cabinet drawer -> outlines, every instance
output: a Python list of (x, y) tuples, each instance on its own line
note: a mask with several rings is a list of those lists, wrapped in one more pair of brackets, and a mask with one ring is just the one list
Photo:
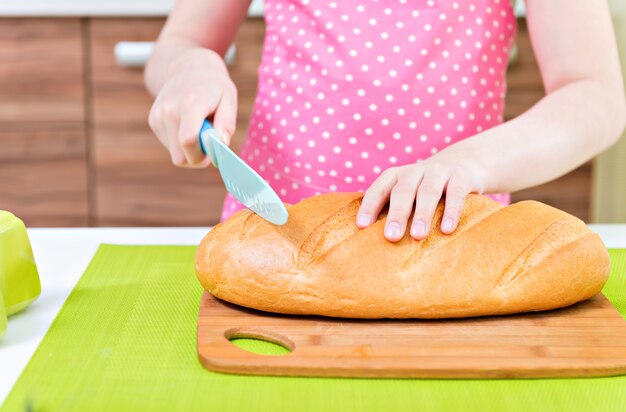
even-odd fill
[(77, 19), (11, 19), (0, 19), (0, 147), (0, 209), (9, 210), (24, 220), (28, 226), (86, 226), (88, 222), (87, 166), (86, 159), (84, 61), (81, 20)]
[[(155, 41), (164, 22), (164, 19), (91, 19), (90, 24), (90, 38), (92, 99), (91, 118), (92, 159), (96, 180), (96, 224), (103, 226), (133, 226), (137, 225), (158, 226), (212, 225), (218, 222), (225, 191), (218, 172), (214, 169), (202, 170), (181, 169), (172, 165), (168, 153), (160, 144), (149, 128), (147, 118), (153, 99), (144, 88), (142, 68), (119, 67), (115, 62), (114, 47), (119, 41)], [(233, 79), (238, 86), (240, 103), (237, 132), (233, 140), (233, 149), (237, 151), (245, 132), (256, 89), (256, 72), (261, 56), (261, 44), (263, 40), (263, 25), (261, 20), (249, 20), (244, 23), (236, 40), (237, 53), (230, 69)]]

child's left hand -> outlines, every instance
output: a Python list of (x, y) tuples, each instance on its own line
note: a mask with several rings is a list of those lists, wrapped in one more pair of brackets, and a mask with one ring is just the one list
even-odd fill
[(381, 174), (366, 192), (357, 216), (357, 224), (361, 229), (375, 222), (380, 212), (387, 202), (390, 202), (384, 233), (385, 237), (390, 241), (398, 241), (403, 238), (406, 231), (408, 220), (415, 206), (415, 212), (409, 233), (416, 240), (425, 238), (430, 230), (435, 210), (444, 192), (446, 193), (445, 208), (441, 225), (441, 231), (446, 234), (452, 233), (457, 226), (467, 194), (473, 192), (482, 193), (487, 186), (485, 171), (475, 162), (467, 159), (467, 155), (446, 150), (415, 164), (389, 168)]

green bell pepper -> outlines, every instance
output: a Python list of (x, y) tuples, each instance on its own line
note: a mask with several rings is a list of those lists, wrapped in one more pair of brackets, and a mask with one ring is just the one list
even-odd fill
[[(0, 293), (4, 300), (3, 311), (9, 316), (23, 309), (34, 301), (40, 295), (41, 285), (31, 246), (24, 223), (10, 212), (0, 210)], [(2, 329), (0, 319), (0, 332)]]
[(6, 331), (7, 327), (7, 317), (3, 300), (1, 291), (0, 294), (0, 338), (1, 340)]

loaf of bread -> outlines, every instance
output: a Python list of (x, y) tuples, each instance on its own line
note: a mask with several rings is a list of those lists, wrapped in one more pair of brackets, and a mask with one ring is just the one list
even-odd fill
[(201, 242), (196, 254), (196, 273), (203, 287), (218, 298), (247, 307), (277, 313), (357, 318), (450, 318), (507, 314), (561, 308), (589, 298), (600, 292), (609, 274), (609, 256), (601, 239), (580, 220), (562, 211), (536, 201), (523, 201), (506, 207), (485, 196), (469, 194), (457, 230), (447, 236), (438, 230), (443, 210), (443, 200), (438, 206), (433, 222), (433, 229), (426, 239), (418, 242), (407, 235), (395, 244), (384, 239), (383, 230), (386, 216), (384, 211), (375, 224), (365, 229), (356, 228), (355, 217), (363, 196), (357, 193), (338, 193), (315, 196), (288, 207), (289, 221), (283, 226), (275, 226), (247, 210), (238, 212), (227, 221), (214, 227)]

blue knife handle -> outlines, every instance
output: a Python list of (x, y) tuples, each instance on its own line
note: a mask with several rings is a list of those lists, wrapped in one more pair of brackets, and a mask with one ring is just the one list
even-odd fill
[(210, 140), (212, 138), (219, 139), (217, 132), (209, 121), (205, 119), (199, 133), (199, 141), (202, 152), (210, 157), (212, 164), (216, 167), (218, 167), (218, 163), (214, 152), (212, 144)]

